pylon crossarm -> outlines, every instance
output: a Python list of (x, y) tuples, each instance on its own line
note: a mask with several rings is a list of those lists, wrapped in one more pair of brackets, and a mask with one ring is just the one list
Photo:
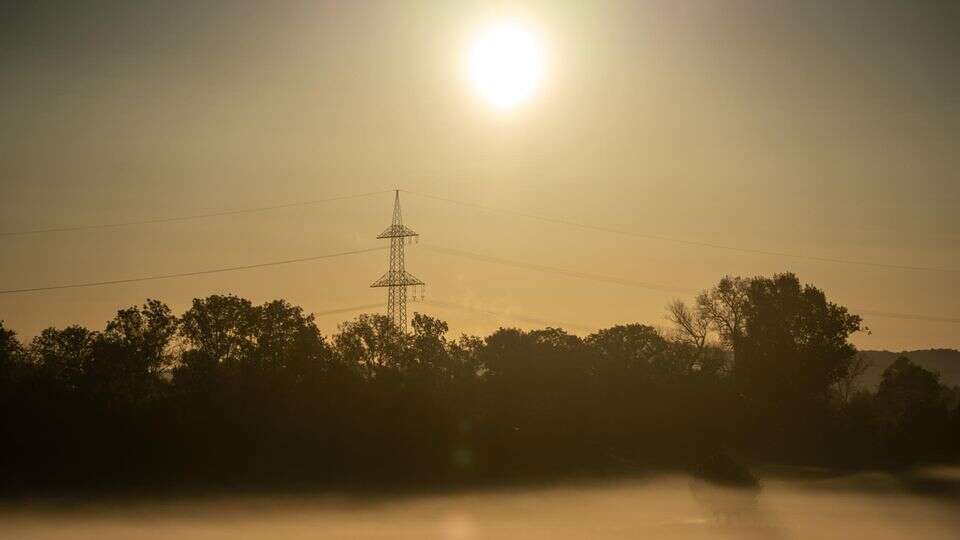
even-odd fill
[(389, 238), (397, 238), (418, 236), (418, 233), (403, 225), (393, 224), (376, 237), (380, 239)]
[(417, 278), (408, 273), (404, 272), (402, 275), (396, 275), (386, 274), (370, 285), (372, 287), (382, 287), (405, 286), (425, 285), (425, 283)]

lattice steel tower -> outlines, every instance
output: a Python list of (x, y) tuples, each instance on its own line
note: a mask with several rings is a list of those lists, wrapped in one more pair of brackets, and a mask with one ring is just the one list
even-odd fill
[(403, 225), (400, 205), (399, 190), (396, 190), (392, 224), (376, 237), (382, 239), (389, 238), (391, 243), (389, 269), (381, 278), (371, 284), (371, 287), (388, 287), (387, 313), (395, 325), (402, 331), (406, 331), (407, 322), (406, 309), (408, 287), (415, 287), (412, 298), (417, 299), (417, 288), (422, 296), (425, 283), (405, 271), (404, 260), (404, 245), (419, 235), (413, 230)]

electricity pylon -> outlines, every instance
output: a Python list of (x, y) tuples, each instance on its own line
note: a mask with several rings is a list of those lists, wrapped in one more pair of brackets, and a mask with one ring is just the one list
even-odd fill
[[(405, 332), (407, 324), (406, 306), (407, 300), (407, 287), (419, 287), (421, 296), (425, 283), (405, 271), (404, 260), (404, 244), (419, 235), (411, 229), (403, 225), (400, 205), (399, 190), (396, 190), (392, 224), (376, 238), (381, 239), (389, 238), (391, 243), (389, 269), (381, 278), (371, 284), (371, 287), (388, 287), (387, 313), (391, 320), (398, 329)], [(414, 290), (414, 299), (418, 296)]]

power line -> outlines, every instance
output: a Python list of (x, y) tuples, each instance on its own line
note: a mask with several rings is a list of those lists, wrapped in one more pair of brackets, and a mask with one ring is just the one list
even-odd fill
[[(0, 294), (26, 293), (75, 288), (81, 288), (204, 275), (269, 267), (334, 258), (383, 250), (385, 247), (373, 248), (261, 263), (205, 270), (112, 280), (16, 289), (0, 290)], [(650, 284), (608, 276), (573, 271), (557, 268), (525, 263), (458, 250), (425, 244), (425, 248), (435, 252), (519, 268), (557, 274), (569, 277), (670, 292), (695, 293), (693, 289), (684, 289)], [(596, 328), (578, 324), (493, 311), (455, 303), (432, 300), (425, 303), (441, 307), (471, 311), (496, 316), (503, 316), (526, 322), (591, 330)], [(867, 316), (933, 322), (960, 323), (960, 318), (891, 312), (864, 310), (855, 310)], [(347, 308), (343, 308), (313, 313), (319, 316), (350, 312), (383, 307), (383, 304), (367, 304)]]
[(276, 205), (214, 212), (134, 221), (61, 227), (0, 232), (0, 237), (7, 237), (46, 234), (51, 233), (80, 231), (126, 227), (131, 226), (177, 222), (227, 216), (262, 212), (297, 207), (307, 206), (336, 201), (354, 199), (387, 193), (391, 190), (384, 190), (357, 194), (310, 200)]
[(383, 246), (358, 250), (276, 261), (254, 264), (188, 272), (165, 274), (113, 280), (58, 285), (16, 289), (0, 290), (0, 294), (7, 294), (24, 293), (64, 289), (102, 286), (147, 281), (203, 275), (268, 267), (347, 256), (384, 250)]
[(451, 302), (440, 300), (424, 300), (423, 303), (437, 307), (477, 313), (498, 317), (505, 317), (515, 321), (557, 327), (572, 328), (589, 331), (596, 331), (595, 327), (587, 326), (579, 324), (539, 318), (530, 317), (504, 312), (497, 311)]
[[(597, 328), (572, 323), (540, 318), (532, 317), (511, 313), (485, 309), (454, 302), (439, 300), (423, 300), (424, 304), (445, 309), (449, 309), (483, 314), (498, 317), (503, 317), (520, 322), (525, 322), (556, 327), (574, 328), (584, 330), (593, 331)], [(316, 312), (312, 312), (314, 316), (322, 316), (374, 309), (384, 307), (384, 303), (376, 303)]]
[[(832, 263), (902, 270), (955, 273), (960, 273), (959, 269), (894, 264), (827, 257), (758, 249), (677, 238), (625, 230), (497, 207), (407, 190), (401, 191), (417, 196), (487, 211), (508, 214), (549, 223), (608, 233), (667, 242), (747, 253), (809, 260)], [(0, 231), (0, 237), (8, 237), (115, 228), (131, 226), (177, 222), (260, 212), (319, 204), (329, 202), (359, 198), (388, 193), (393, 190), (382, 190), (372, 192), (295, 202), (277, 205), (152, 219), (113, 223), (58, 227), (17, 231)]]
[[(424, 244), (423, 248), (434, 252), (518, 268), (554, 274), (581, 279), (627, 286), (651, 289), (666, 292), (675, 292), (689, 294), (696, 294), (698, 290), (645, 283), (610, 276), (580, 272), (488, 256), (465, 251)], [(853, 308), (852, 310), (860, 314), (871, 317), (911, 320), (931, 322), (960, 323), (960, 318), (868, 310), (861, 310)]]
[(688, 294), (696, 294), (698, 290), (642, 282), (611, 276), (569, 270), (530, 263), (516, 261), (427, 244), (420, 244), (424, 249), (438, 253), (467, 258), (502, 265), (582, 279), (666, 292)]
[(346, 313), (385, 307), (383, 303), (377, 303), (375, 304), (369, 304), (343, 308), (321, 311), (311, 313), (315, 316), (323, 316)]
[(885, 318), (912, 320), (930, 322), (960, 323), (960, 318), (945, 317), (916, 314), (912, 314), (866, 310), (854, 310), (859, 313), (867, 316)]
[(465, 201), (406, 190), (400, 190), (413, 195), (491, 212), (507, 214), (545, 222), (583, 229), (627, 236), (687, 245), (747, 253), (802, 259), (824, 262), (891, 269), (933, 272), (960, 273), (958, 269), (905, 265), (816, 256), (768, 250), (749, 248), (691, 240), (625, 230), (579, 222), (513, 210), (489, 206)]
[[(735, 247), (677, 239), (592, 225), (517, 211), (486, 206), (475, 203), (404, 190), (400, 190), (414, 195), (489, 211), (505, 213), (551, 223), (611, 233), (743, 252), (792, 257), (830, 262), (900, 269), (945, 272), (957, 272), (957, 270), (926, 267), (906, 266), (827, 258)], [(0, 232), (0, 237), (109, 228), (200, 219), (274, 210), (370, 196), (391, 192), (385, 190), (276, 205), (203, 214), (106, 224), (5, 232)], [(425, 245), (426, 249), (440, 253), (509, 266), (577, 278), (660, 291), (693, 294), (696, 290), (642, 282), (615, 277), (516, 261), (437, 246)], [(113, 280), (16, 289), (0, 290), (0, 294), (12, 294), (100, 286), (183, 277), (252, 269), (325, 259), (380, 250), (384, 247), (263, 263), (206, 270)], [(863, 315), (875, 317), (935, 322), (960, 323), (960, 318), (880, 311), (860, 310)], [(352, 308), (346, 308), (318, 314), (332, 314), (379, 307), (379, 303)], [(526, 318), (528, 322), (552, 324), (556, 321)], [(502, 313), (478, 310), (491, 315), (507, 315)], [(457, 307), (449, 303), (444, 307)]]

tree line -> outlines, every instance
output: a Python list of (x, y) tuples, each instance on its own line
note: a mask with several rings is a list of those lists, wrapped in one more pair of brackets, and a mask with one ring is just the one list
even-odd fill
[(725, 277), (688, 304), (677, 300), (666, 309), (673, 328), (663, 330), (640, 324), (618, 325), (581, 337), (555, 327), (529, 331), (503, 327), (486, 337), (450, 336), (446, 322), (416, 313), (409, 333), (401, 332), (383, 315), (361, 315), (324, 337), (311, 315), (281, 299), (259, 305), (233, 295), (215, 295), (196, 300), (180, 317), (158, 299), (122, 310), (99, 331), (75, 326), (47, 329), (25, 344), (0, 322), (0, 484), (9, 490), (134, 485), (358, 484), (459, 482), (571, 474), (603, 474), (666, 468), (689, 468), (722, 450), (752, 460), (848, 467), (892, 467), (920, 461), (955, 461), (960, 454), (960, 390), (944, 386), (937, 375), (901, 358), (888, 368), (877, 390), (858, 387), (857, 378), (867, 367), (848, 338), (863, 328), (861, 318), (827, 299), (823, 291), (788, 273), (765, 277)]

